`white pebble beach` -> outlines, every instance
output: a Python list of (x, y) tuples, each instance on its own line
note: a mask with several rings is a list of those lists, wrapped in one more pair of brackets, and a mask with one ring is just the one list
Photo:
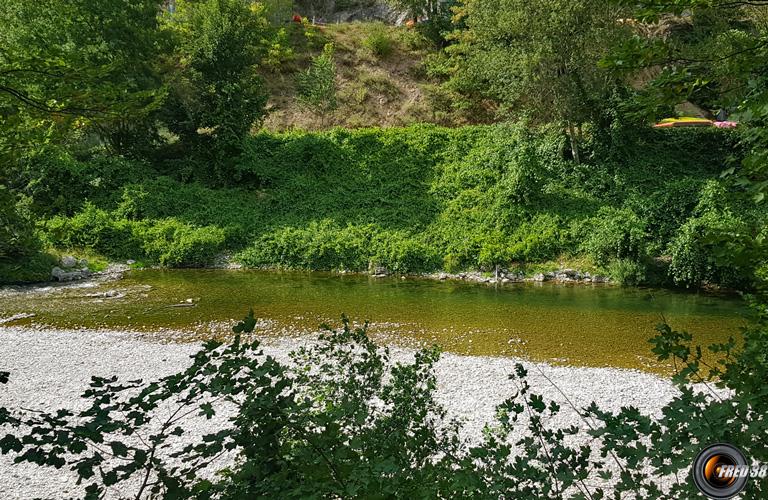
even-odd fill
[[(199, 343), (161, 343), (158, 336), (125, 332), (78, 330), (0, 326), (0, 371), (11, 372), (9, 383), (0, 387), (0, 406), (13, 410), (23, 408), (51, 411), (59, 408), (82, 409), (83, 401), (80, 397), (92, 376), (116, 375), (125, 380), (141, 378), (147, 381), (180, 371), (190, 363), (189, 356), (199, 350)], [(585, 426), (579, 414), (569, 406), (564, 395), (579, 409), (596, 400), (604, 410), (618, 410), (623, 406), (635, 406), (644, 414), (655, 414), (678, 392), (670, 381), (649, 373), (623, 369), (556, 366), (540, 363), (522, 362), (529, 370), (529, 381), (534, 391), (560, 403), (564, 408), (554, 424)], [(493, 420), (496, 405), (515, 392), (514, 384), (508, 378), (520, 360), (509, 358), (464, 356), (444, 354), (437, 365), (438, 398), (450, 415), (463, 421), (463, 436), (470, 442), (478, 442), (485, 424)], [(41, 468), (28, 464), (13, 464), (11, 456), (0, 456), (0, 499), (65, 498), (82, 495), (82, 488), (76, 484), (76, 475), (68, 469)], [(304, 341), (295, 339), (265, 341), (264, 351), (286, 362), (289, 352)], [(109, 492), (108, 498), (131, 496), (130, 485)], [(400, 349), (393, 351), (393, 359), (407, 359), (410, 351)], [(201, 420), (188, 425), (212, 426), (214, 421)]]

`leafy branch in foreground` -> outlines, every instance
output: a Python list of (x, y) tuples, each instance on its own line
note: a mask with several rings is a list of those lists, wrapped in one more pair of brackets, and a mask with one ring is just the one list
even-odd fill
[[(473, 445), (461, 438), (461, 423), (450, 418), (435, 396), (437, 381), (434, 368), (439, 356), (437, 349), (416, 351), (408, 362), (400, 361), (367, 338), (367, 326), (353, 328), (345, 316), (338, 331), (325, 326), (318, 339), (295, 350), (285, 365), (264, 354), (257, 341), (244, 341), (240, 335), (253, 333), (256, 323), (252, 312), (233, 329), (237, 337), (230, 343), (207, 342), (185, 371), (150, 383), (95, 377), (83, 396), (91, 406), (77, 414), (69, 410), (47, 413), (24, 410), (0, 411), (0, 424), (12, 431), (0, 440), (1, 452), (14, 455), (14, 461), (73, 470), (85, 485), (86, 498), (98, 498), (115, 486), (122, 496), (177, 498), (552, 498), (599, 499), (611, 491), (614, 498), (691, 498), (698, 493), (687, 477), (694, 455), (705, 445), (722, 440), (735, 444), (757, 460), (766, 460), (766, 387), (768, 316), (763, 307), (759, 323), (745, 332), (745, 345), (739, 351), (735, 341), (709, 348), (722, 356), (718, 366), (707, 366), (701, 349), (693, 346), (691, 336), (661, 324), (653, 350), (661, 360), (675, 359), (680, 393), (654, 417), (629, 406), (611, 414), (595, 405), (577, 409), (568, 398), (549, 402), (531, 389), (526, 368), (518, 364), (510, 378), (512, 396), (497, 407), (497, 420), (487, 425), (481, 442)], [(557, 426), (562, 403), (570, 406), (584, 425)], [(743, 498), (760, 498), (766, 486), (752, 480)]]

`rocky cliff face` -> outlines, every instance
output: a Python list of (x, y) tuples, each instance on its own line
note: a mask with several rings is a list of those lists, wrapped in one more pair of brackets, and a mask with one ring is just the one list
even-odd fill
[(406, 14), (396, 11), (384, 0), (303, 0), (294, 2), (294, 9), (301, 15), (313, 19), (317, 22), (334, 23), (360, 21), (380, 21), (397, 25), (404, 23), (406, 19)]

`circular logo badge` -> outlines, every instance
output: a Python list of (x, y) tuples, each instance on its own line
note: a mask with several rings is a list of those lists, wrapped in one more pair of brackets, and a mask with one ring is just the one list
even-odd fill
[(712, 445), (706, 448), (699, 453), (694, 462), (692, 472), (694, 483), (701, 492), (708, 497), (716, 500), (729, 499), (735, 496), (743, 490), (749, 477), (749, 466), (745, 457), (739, 449), (731, 445), (722, 443)]

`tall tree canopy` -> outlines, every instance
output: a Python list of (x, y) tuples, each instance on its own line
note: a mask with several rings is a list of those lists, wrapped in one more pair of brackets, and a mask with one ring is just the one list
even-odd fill
[(461, 64), (454, 82), (461, 90), (479, 93), (498, 102), (500, 115), (514, 117), (526, 116), (536, 122), (558, 121), (567, 124), (577, 158), (579, 153), (575, 143), (578, 126), (594, 119), (614, 88), (615, 82), (609, 73), (600, 69), (597, 63), (604, 57), (622, 29), (618, 23), (619, 9), (610, 7), (598, 0), (563, 1), (559, 0), (502, 0), (498, 2), (467, 0), (459, 11), (459, 18), (465, 21), (467, 29), (458, 34), (460, 42), (453, 50), (460, 56)]
[(93, 2), (87, 0), (26, 2), (22, 0), (6, 0), (0, 6), (0, 16), (3, 20), (3, 29), (0, 33), (0, 125), (5, 139), (0, 139), (0, 152), (8, 153), (24, 144), (39, 144), (45, 141), (44, 131), (64, 134), (93, 127), (100, 130), (110, 144), (120, 148), (126, 138), (161, 101), (164, 92), (155, 67), (157, 56), (163, 47), (157, 21), (160, 8), (158, 2), (150, 0), (108, 0)]

